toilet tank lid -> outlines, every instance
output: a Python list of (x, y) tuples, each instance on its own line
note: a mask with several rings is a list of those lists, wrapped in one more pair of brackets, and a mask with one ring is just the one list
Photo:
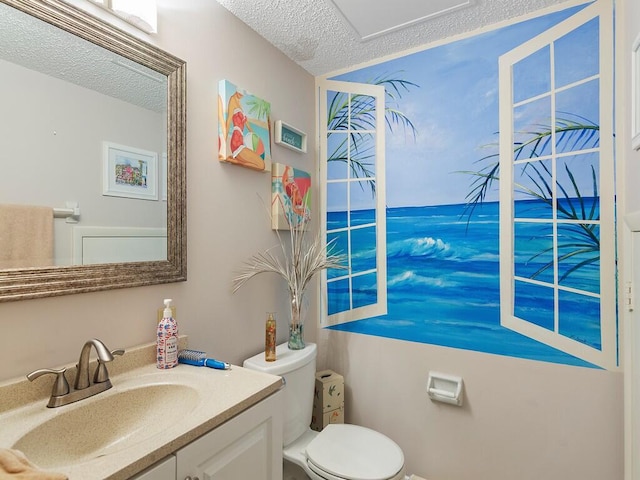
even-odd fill
[(307, 343), (304, 349), (298, 350), (290, 350), (286, 342), (276, 347), (276, 360), (271, 362), (265, 361), (265, 353), (261, 352), (248, 359), (243, 362), (243, 367), (254, 370), (260, 371), (274, 375), (282, 375), (297, 370), (315, 359), (317, 350), (315, 343)]

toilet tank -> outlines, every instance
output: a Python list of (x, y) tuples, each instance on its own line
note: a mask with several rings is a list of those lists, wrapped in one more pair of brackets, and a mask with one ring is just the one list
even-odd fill
[(276, 346), (276, 361), (266, 363), (264, 351), (244, 361), (242, 367), (284, 377), (285, 381), (284, 394), (284, 410), (283, 445), (287, 446), (308, 430), (311, 422), (314, 388), (317, 352), (315, 344), (309, 343), (303, 350), (290, 350), (286, 343)]

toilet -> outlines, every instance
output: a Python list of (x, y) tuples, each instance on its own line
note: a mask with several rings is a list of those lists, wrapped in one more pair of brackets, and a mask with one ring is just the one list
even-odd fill
[[(276, 347), (276, 361), (266, 362), (262, 352), (244, 361), (243, 367), (283, 377), (285, 382), (285, 395), (283, 436), (284, 479), (341, 480), (405, 480), (404, 455), (399, 446), (393, 441), (379, 432), (364, 427), (347, 424), (329, 424), (320, 433), (310, 429), (313, 402), (317, 349), (316, 344), (307, 344), (303, 350), (290, 350), (286, 343)], [(304, 471), (305, 477), (285, 472)]]

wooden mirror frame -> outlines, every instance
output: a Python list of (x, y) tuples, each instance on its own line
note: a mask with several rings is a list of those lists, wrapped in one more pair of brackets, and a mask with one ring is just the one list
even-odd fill
[(8, 5), (167, 76), (168, 83), (167, 126), (167, 261), (140, 262), (0, 270), (0, 302), (166, 283), (185, 281), (187, 277), (186, 202), (186, 66), (185, 62), (87, 13), (59, 0), (0, 0), (4, 4)]

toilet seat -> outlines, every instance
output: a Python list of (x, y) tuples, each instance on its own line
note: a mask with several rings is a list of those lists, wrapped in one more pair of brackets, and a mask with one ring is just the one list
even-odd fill
[(329, 480), (389, 480), (397, 478), (404, 468), (404, 457), (402, 451), (398, 445), (386, 436), (376, 431), (361, 426), (346, 424), (328, 424), (306, 447), (307, 466), (318, 475)]

